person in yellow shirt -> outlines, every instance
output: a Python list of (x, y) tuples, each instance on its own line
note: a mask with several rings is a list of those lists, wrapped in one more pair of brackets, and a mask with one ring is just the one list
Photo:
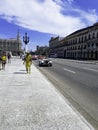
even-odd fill
[(31, 71), (32, 58), (32, 57), (27, 51), (27, 53), (24, 59), (24, 62), (27, 73), (30, 73)]
[(6, 54), (3, 54), (1, 58), (2, 60), (2, 69), (5, 69), (6, 60), (7, 60)]

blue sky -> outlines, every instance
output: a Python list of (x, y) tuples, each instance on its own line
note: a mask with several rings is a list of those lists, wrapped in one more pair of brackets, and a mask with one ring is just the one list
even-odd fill
[[(30, 39), (30, 41), (28, 45), (29, 50), (34, 50), (36, 49), (36, 45), (42, 46), (49, 45), (49, 41), (52, 36), (54, 37), (59, 35), (60, 37), (64, 37), (69, 34), (79, 29), (84, 28), (88, 26), (90, 26), (97, 22), (98, 22), (98, 0), (72, 0), (1, 0), (0, 3), (0, 38), (15, 38), (17, 34), (18, 28), (20, 31), (21, 41), (26, 31)], [(24, 47), (24, 42), (23, 44), (23, 49)]]

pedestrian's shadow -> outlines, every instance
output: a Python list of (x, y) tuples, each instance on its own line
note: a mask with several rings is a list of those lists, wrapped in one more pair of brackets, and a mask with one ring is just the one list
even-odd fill
[(26, 74), (25, 70), (21, 70), (17, 72), (14, 72), (14, 74)]
[(14, 74), (26, 74), (26, 72), (14, 72)]

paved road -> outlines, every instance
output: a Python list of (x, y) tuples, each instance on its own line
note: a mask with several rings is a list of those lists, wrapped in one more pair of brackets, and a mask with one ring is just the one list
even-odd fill
[[(98, 79), (97, 81), (98, 73), (98, 64), (94, 62), (78, 61), (73, 61), (62, 59), (53, 59), (53, 67), (44, 67), (39, 69), (55, 84), (55, 85), (60, 92), (66, 97), (68, 97), (68, 99), (77, 109), (80, 112), (96, 127), (98, 128)], [(37, 66), (37, 63), (36, 64)]]
[(71, 105), (55, 88), (42, 73), (40, 73), (38, 69), (32, 64), (32, 70), (31, 74), (26, 74), (25, 68), (21, 60), (16, 58), (17, 59), (13, 58), (11, 64), (7, 64), (6, 69), (0, 71), (0, 130), (94, 130), (94, 128), (76, 111)]

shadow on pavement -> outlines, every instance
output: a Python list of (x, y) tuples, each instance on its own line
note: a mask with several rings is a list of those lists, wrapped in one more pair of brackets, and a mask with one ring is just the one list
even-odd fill
[(26, 72), (14, 72), (14, 74), (26, 74)]

